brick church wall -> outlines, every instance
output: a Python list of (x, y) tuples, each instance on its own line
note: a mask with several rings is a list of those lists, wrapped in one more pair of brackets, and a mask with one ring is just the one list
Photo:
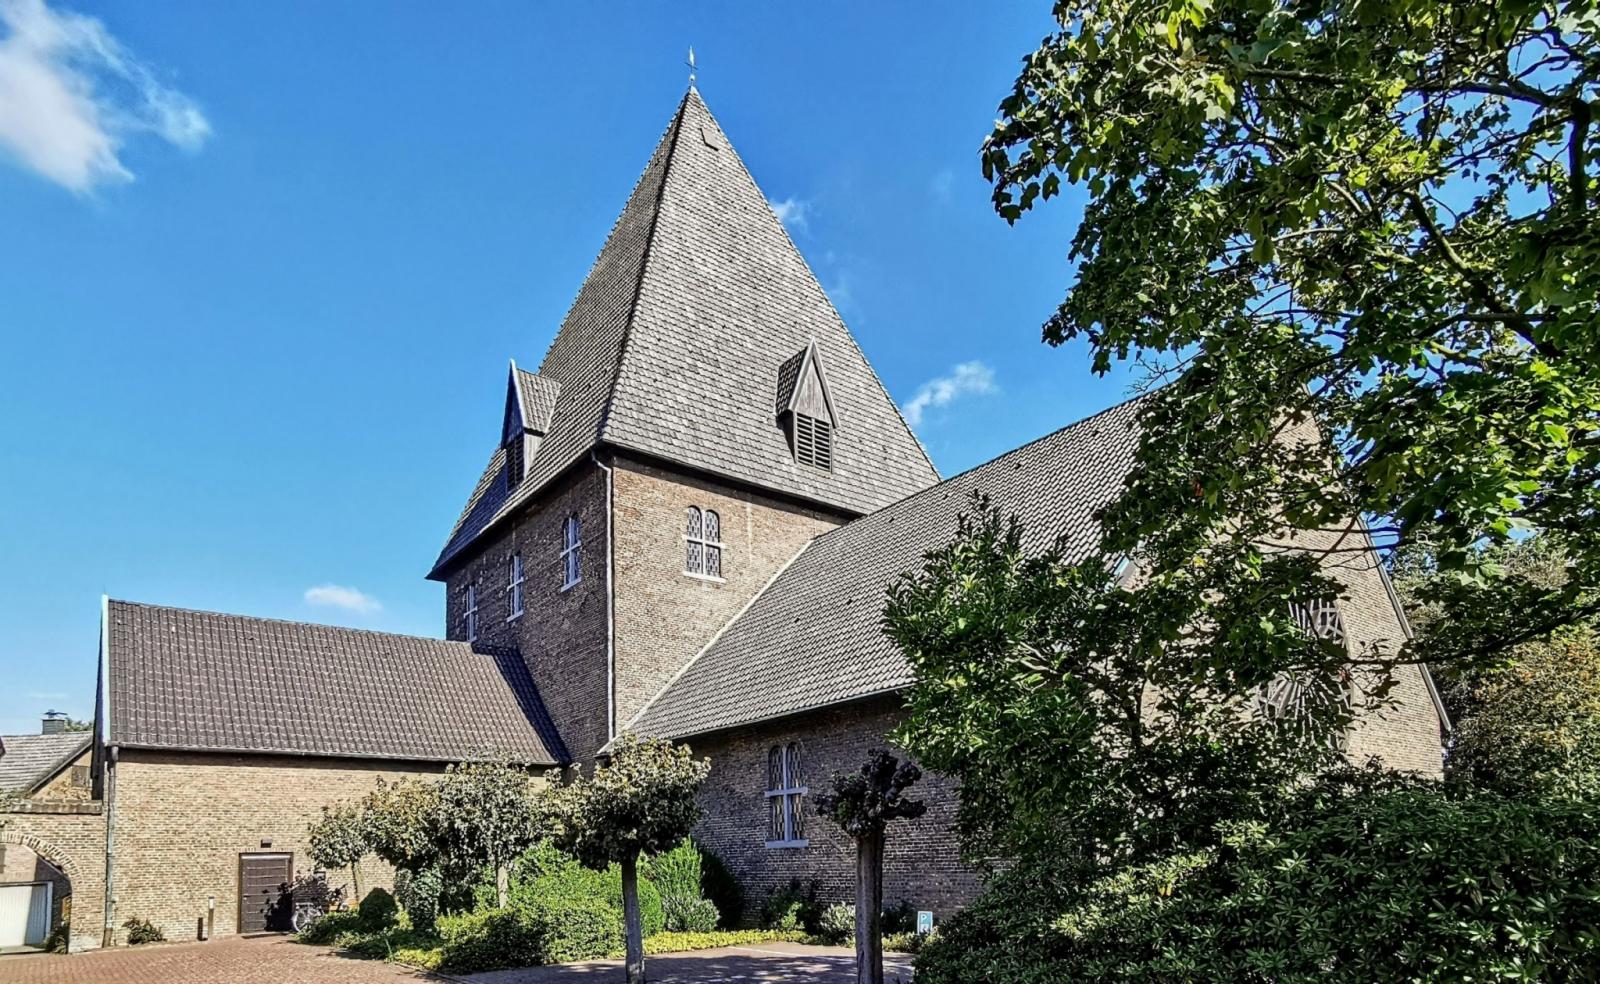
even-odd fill
[[(788, 504), (775, 498), (647, 464), (620, 459), (615, 469), (617, 722), (623, 728), (653, 696), (814, 537), (840, 524), (842, 516)], [(685, 574), (686, 511), (691, 506), (719, 513), (722, 545), (722, 580), (714, 581)]]
[[(306, 832), (325, 806), (371, 792), (377, 780), (441, 773), (443, 764), (280, 756), (209, 754), (123, 749), (116, 769), (115, 812), (115, 913), (118, 945), (126, 940), (121, 924), (130, 917), (149, 919), (172, 941), (196, 940), (198, 920), (206, 916), (208, 897), (216, 896), (215, 935), (237, 932), (240, 854), (292, 852), (295, 875), (310, 873), (313, 867), (307, 855)], [(393, 870), (373, 857), (360, 866), (361, 892), (376, 887), (392, 888)], [(328, 873), (332, 884), (348, 884), (348, 870)]]
[[(827, 902), (854, 902), (855, 843), (836, 827), (816, 815), (809, 799), (806, 805), (807, 847), (767, 848), (768, 812), (766, 790), (768, 750), (774, 745), (802, 741), (806, 782), (812, 793), (823, 791), (833, 773), (857, 770), (871, 749), (888, 747), (883, 737), (902, 719), (898, 698), (876, 698), (689, 740), (695, 755), (711, 758), (711, 772), (699, 796), (706, 814), (695, 834), (699, 842), (717, 853), (746, 888), (746, 922), (757, 919), (762, 900), (794, 878), (820, 881), (820, 896)], [(926, 772), (914, 791), (928, 806), (927, 814), (914, 821), (897, 821), (888, 830), (884, 867), (884, 900), (889, 907), (904, 899), (918, 909), (932, 910), (941, 920), (972, 899), (981, 888), (981, 874), (959, 858), (953, 831), (957, 801), (953, 785), (941, 776)]]
[[(607, 529), (605, 476), (598, 468), (587, 464), (478, 547), (447, 577), (446, 638), (465, 641), (466, 587), (476, 585), (480, 644), (519, 650), (571, 758), (586, 761), (609, 739), (609, 697), (607, 689)], [(561, 556), (564, 520), (573, 513), (579, 517), (582, 537), (579, 582), (564, 590)], [(511, 555), (519, 550), (524, 563), (524, 614), (513, 618), (508, 574)]]

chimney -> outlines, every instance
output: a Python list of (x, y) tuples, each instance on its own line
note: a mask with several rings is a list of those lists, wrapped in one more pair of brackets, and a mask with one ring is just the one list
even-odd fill
[(45, 713), (42, 722), (41, 734), (56, 734), (65, 732), (67, 724), (67, 717), (65, 713), (51, 710)]

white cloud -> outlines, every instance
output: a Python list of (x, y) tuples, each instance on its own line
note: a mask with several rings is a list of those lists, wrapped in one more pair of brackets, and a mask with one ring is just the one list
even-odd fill
[(8, 32), (0, 42), (0, 143), (18, 162), (74, 192), (85, 193), (104, 183), (127, 181), (133, 177), (117, 155), (125, 137), (150, 133), (182, 149), (195, 150), (210, 136), (210, 125), (193, 100), (158, 80), (154, 71), (131, 55), (98, 19), (48, 7), (43, 0), (0, 0), (0, 23)]
[(382, 610), (382, 605), (377, 599), (355, 588), (330, 584), (308, 588), (304, 594), (304, 600), (309, 604), (335, 607), (362, 614), (371, 614)]
[(809, 215), (811, 208), (810, 202), (791, 197), (771, 204), (772, 209), (780, 221), (793, 230), (802, 231), (807, 231)]
[(938, 202), (944, 204), (950, 203), (952, 199), (952, 193), (955, 177), (954, 172), (948, 167), (937, 172), (930, 181), (929, 188), (931, 196)]
[(920, 426), (928, 408), (941, 408), (964, 396), (997, 393), (993, 370), (982, 362), (975, 360), (958, 364), (947, 374), (924, 382), (903, 409), (907, 421), (913, 426)]

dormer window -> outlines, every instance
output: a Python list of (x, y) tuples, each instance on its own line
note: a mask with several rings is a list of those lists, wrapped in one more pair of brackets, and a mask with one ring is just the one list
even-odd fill
[(792, 430), (793, 453), (799, 463), (826, 470), (832, 470), (832, 444), (831, 425), (826, 421), (797, 413), (793, 415)]
[(467, 642), (475, 642), (478, 638), (478, 603), (475, 585), (469, 584), (466, 589), (466, 605), (464, 619)]
[(837, 418), (815, 341), (781, 365), (778, 371), (778, 412), (780, 424), (785, 428), (793, 457), (798, 464), (830, 472), (834, 462), (834, 434), (837, 427)]
[(720, 580), (722, 575), (722, 557), (723, 547), (720, 537), (720, 517), (717, 511), (690, 506), (687, 510), (685, 541), (685, 573), (698, 577)]

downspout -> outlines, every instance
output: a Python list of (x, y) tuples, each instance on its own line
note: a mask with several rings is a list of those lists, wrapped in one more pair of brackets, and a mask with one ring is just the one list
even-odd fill
[(590, 458), (606, 475), (606, 617), (607, 675), (606, 684), (607, 706), (607, 743), (616, 737), (616, 670), (614, 596), (614, 490), (613, 469), (602, 462), (597, 453), (591, 449)]
[[(102, 948), (109, 948), (115, 946), (115, 817), (117, 765), (119, 758), (119, 748), (112, 743), (105, 747), (104, 778), (105, 844), (105, 858)], [(96, 722), (97, 733), (96, 741), (104, 741), (109, 732), (110, 708), (112, 694), (109, 685), (109, 599), (103, 594), (99, 664), (101, 677), (96, 686), (104, 691), (105, 720)]]

